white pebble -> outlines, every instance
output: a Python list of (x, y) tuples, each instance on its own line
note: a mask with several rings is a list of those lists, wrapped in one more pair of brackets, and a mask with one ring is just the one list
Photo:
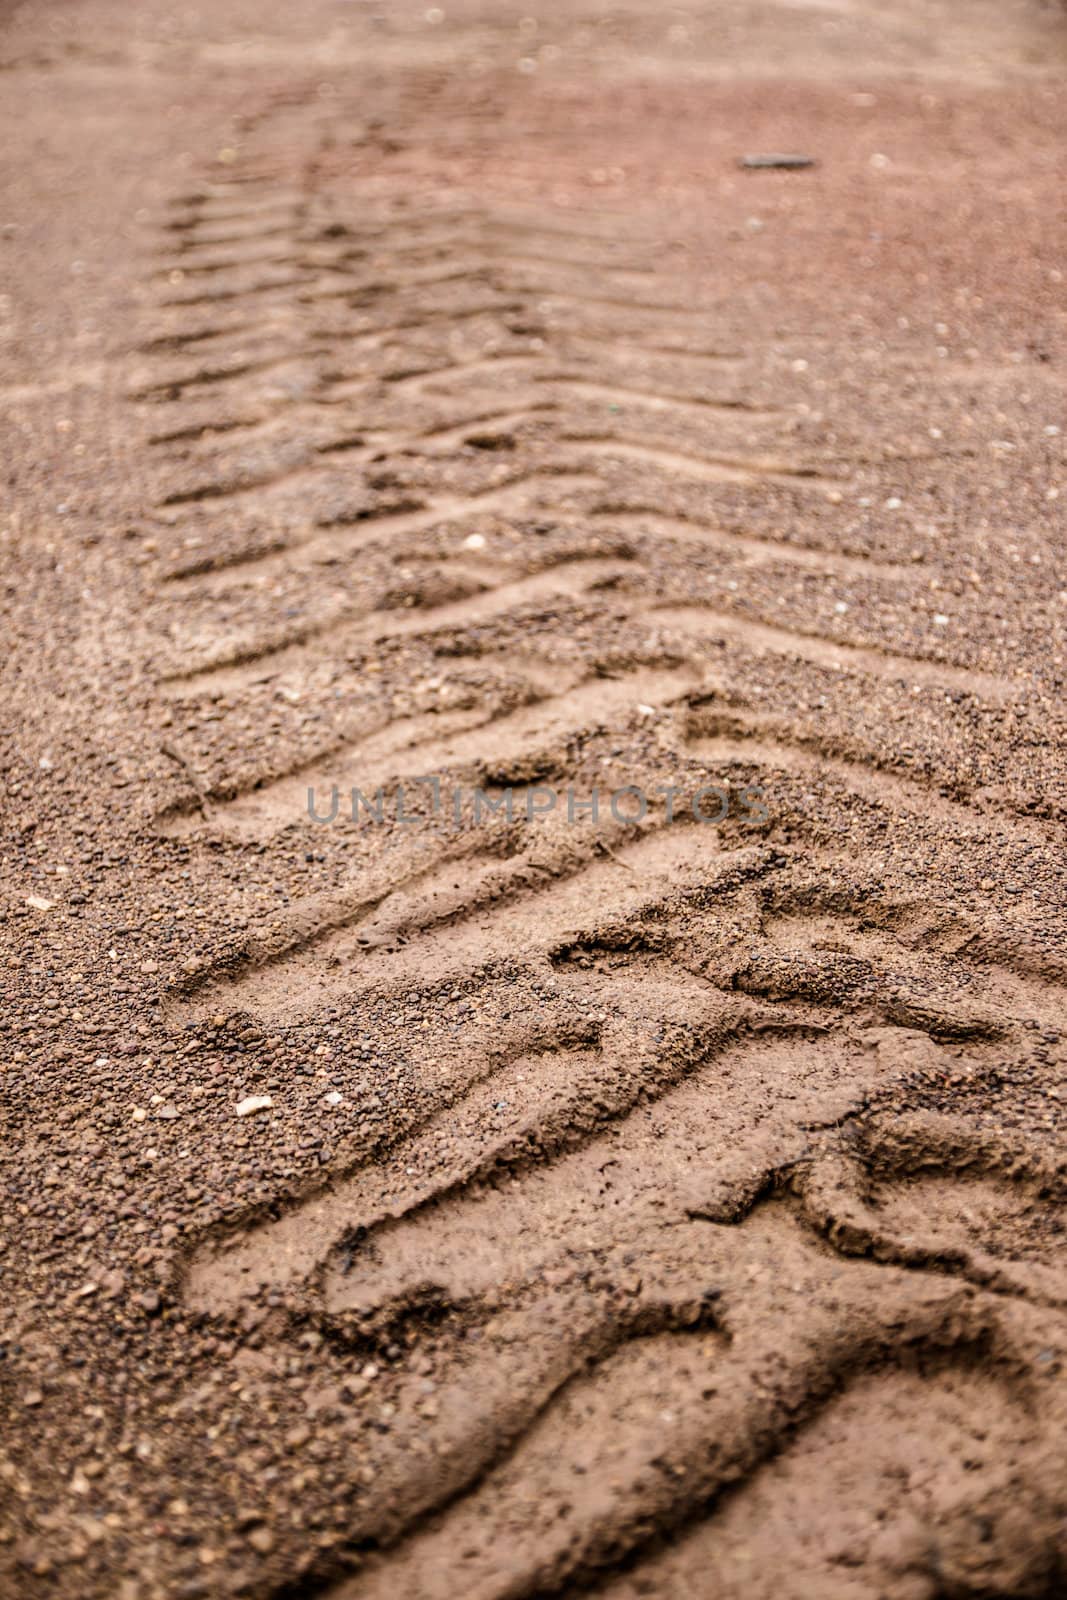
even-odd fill
[(244, 1117), (272, 1107), (274, 1103), (270, 1095), (248, 1096), (235, 1106), (235, 1114), (239, 1117)]

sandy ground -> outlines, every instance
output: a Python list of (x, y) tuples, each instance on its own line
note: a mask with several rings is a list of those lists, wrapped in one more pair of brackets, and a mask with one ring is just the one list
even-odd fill
[[(2, 705), (0, 1594), (85, 1600), (517, 1600), (561, 1594), (616, 1600), (1060, 1600), (1067, 1594), (1065, 716), (1065, 12), (1040, 0), (729, 0), (661, 6), (589, 0), (172, 5), (32, 1), (0, 8), (0, 302)], [(776, 153), (810, 165), (744, 167)]]

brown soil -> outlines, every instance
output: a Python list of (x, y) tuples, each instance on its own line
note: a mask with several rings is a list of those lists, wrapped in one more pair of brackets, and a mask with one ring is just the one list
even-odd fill
[[(1067, 983), (1063, 393), (1067, 16), (1039, 0), (682, 0), (667, 7), (595, 0), (170, 5), (31, 1), (3, 8), (0, 393), (3, 403), (3, 891), (0, 1594), (85, 1600), (519, 1600), (560, 1594), (612, 1600), (1060, 1600), (1067, 1592)], [(744, 156), (809, 155), (813, 166), (745, 169)], [(353, 785), (382, 810), (350, 817)]]

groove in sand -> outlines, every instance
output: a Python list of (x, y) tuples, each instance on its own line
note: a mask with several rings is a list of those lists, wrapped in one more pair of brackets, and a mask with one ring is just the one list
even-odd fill
[(1025, 701), (1030, 687), (1024, 679), (1015, 683), (997, 676), (920, 657), (899, 656), (878, 648), (835, 642), (825, 636), (784, 629), (698, 606), (663, 606), (649, 612), (650, 621), (694, 636), (735, 638), (749, 647), (806, 660), (830, 669), (856, 671), (882, 678), (945, 689), (999, 705)]
[[(208, 574), (210, 580), (234, 570), (264, 578), (318, 563), (323, 559), (352, 553), (385, 538), (390, 539), (428, 530), (481, 513), (496, 511), (520, 513), (535, 507), (530, 502), (538, 490), (551, 488), (559, 493), (600, 486), (598, 479), (571, 466), (554, 473), (542, 467), (515, 474), (499, 486), (463, 497), (444, 497), (421, 509), (326, 521), (315, 524), (317, 531), (302, 541), (289, 543), (283, 551), (247, 555), (238, 551)], [(176, 583), (194, 582), (205, 593), (213, 587), (198, 576), (194, 579), (175, 578)]]
[[(320, 810), (333, 784), (346, 796), (354, 786), (371, 798), (377, 791), (420, 776), (476, 774), (528, 759), (540, 750), (567, 743), (592, 729), (636, 712), (638, 705), (668, 705), (693, 689), (697, 681), (692, 671), (642, 671), (616, 678), (595, 677), (502, 715), (490, 716), (476, 708), (461, 713), (395, 721), (375, 733), (339, 748), (327, 759), (320, 758), (232, 800), (214, 812), (212, 828), (229, 836), (265, 839), (290, 824), (308, 826), (307, 794), (314, 787)], [(188, 814), (167, 825), (167, 833), (186, 833), (204, 828), (199, 814)]]
[(362, 619), (342, 632), (344, 619), (336, 615), (320, 623), (295, 628), (286, 636), (265, 641), (234, 641), (220, 647), (208, 663), (179, 669), (163, 679), (163, 688), (174, 686), (176, 695), (231, 693), (304, 662), (303, 648), (311, 641), (327, 633), (340, 633), (330, 648), (350, 654), (381, 640), (417, 634), (431, 635), (445, 628), (466, 627), (524, 605), (579, 597), (596, 584), (612, 581), (630, 570), (620, 559), (579, 557), (480, 594), (413, 613), (384, 610)]

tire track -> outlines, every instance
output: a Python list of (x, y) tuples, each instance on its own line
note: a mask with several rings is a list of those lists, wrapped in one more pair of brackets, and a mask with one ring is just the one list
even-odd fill
[[(970, 1450), (979, 1411), (1003, 1448), (1035, 1449), (1033, 1370), (1062, 1306), (1062, 1174), (1001, 1137), (880, 1111), (911, 1072), (990, 1074), (1066, 1024), (1063, 975), (1007, 936), (924, 922), (879, 887), (888, 848), (838, 858), (810, 825), (781, 849), (654, 808), (645, 822), (434, 812), (426, 789), (417, 827), (284, 911), (168, 993), (172, 1027), (247, 1015), (282, 1031), (332, 1012), (343, 1032), (446, 990), (554, 1010), (535, 1038), (465, 1051), (459, 1088), (434, 1087), (435, 1020), (415, 1070), (427, 1092), (414, 1123), (326, 1181), (192, 1244), (175, 1287), (186, 1314), (225, 1326), (269, 1310), (268, 1343), (309, 1327), (340, 1350), (439, 1329), (446, 1373), (432, 1405), (406, 1392), (384, 1438), (382, 1479), (352, 1516), (351, 1541), (369, 1546), (362, 1573), (303, 1578), (301, 1593), (365, 1600), (396, 1593), (492, 1600), (559, 1592), (697, 1592), (715, 1561), (727, 1595), (759, 1594), (744, 1552), (760, 1519), (790, 1527), (808, 1461), (832, 1463), (843, 1496), (863, 1465), (863, 1430), (939, 1407), (945, 1433)], [(234, 206), (227, 189), (182, 208), (152, 273), (167, 295), (138, 402), (168, 416), (152, 433), (176, 554), (160, 584), (178, 616), (160, 697), (174, 703), (230, 699), (240, 713), (264, 685), (399, 640), (445, 664), (471, 655), (483, 679), (461, 710), (339, 720), (311, 758), (286, 750), (250, 782), (225, 775), (158, 819), (172, 839), (283, 860), (290, 825), (310, 833), (306, 794), (353, 786), (383, 802), (420, 777), (484, 785), (495, 805), (587, 777), (649, 785), (662, 758), (685, 805), (712, 776), (733, 796), (770, 770), (849, 816), (920, 818), (941, 829), (942, 845), (1047, 852), (1050, 831), (1033, 819), (987, 815), (900, 774), (874, 732), (838, 747), (730, 699), (737, 668), (706, 648), (713, 642), (907, 691), (917, 687), (1011, 711), (1026, 703), (1030, 683), (766, 622), (699, 604), (659, 574), (664, 551), (685, 543), (740, 558), (739, 585), (769, 568), (908, 591), (909, 566), (717, 527), (717, 497), (740, 491), (796, 506), (849, 489), (853, 462), (801, 449), (782, 398), (752, 385), (752, 354), (716, 348), (717, 308), (658, 296), (656, 256), (613, 222), (574, 229), (469, 205), (414, 219), (370, 208), (357, 224), (350, 190), (313, 165), (277, 205)], [(391, 609), (374, 567), (416, 552), (451, 589), (434, 603)], [(882, 1451), (854, 1498), (860, 1509), (902, 1470), (903, 1452)], [(510, 571), (475, 523), (511, 534), (537, 570)], [(895, 1580), (924, 1558), (919, 1538), (864, 1567)], [(682, 479), (702, 488), (701, 516), (677, 513), (670, 492)], [(540, 660), (519, 659), (508, 643), (534, 615)], [(307, 617), (280, 615), (298, 579), (314, 604)], [(1007, 1569), (1013, 1537), (995, 1527), (988, 1555)], [(182, 329), (190, 307), (218, 303), (219, 316)], [(543, 530), (572, 542), (529, 556)], [(989, 1486), (979, 1471), (958, 1527)], [(577, 656), (561, 649), (579, 625), (590, 632)], [(995, 1350), (996, 1383), (973, 1377)], [(464, 1331), (487, 1335), (472, 1361)], [(245, 342), (263, 306), (272, 320)]]
[(964, 668), (918, 656), (900, 656), (881, 649), (837, 642), (815, 632), (809, 634), (770, 625), (705, 607), (665, 606), (651, 613), (657, 623), (669, 630), (702, 638), (724, 637), (742, 640), (747, 647), (808, 661), (831, 669), (861, 672), (869, 676), (937, 687), (963, 694), (979, 696), (995, 706), (1026, 700), (1030, 685), (1024, 680), (1014, 682), (970, 668)]
[(992, 816), (962, 802), (946, 799), (939, 791), (936, 780), (904, 779), (891, 767), (891, 756), (871, 745), (856, 747), (856, 756), (847, 758), (824, 748), (819, 740), (802, 740), (779, 721), (719, 713), (695, 717), (684, 747), (688, 756), (714, 769), (736, 765), (752, 768), (765, 779), (768, 774), (781, 771), (801, 777), (824, 791), (829, 781), (839, 783), (848, 794), (858, 796), (875, 809), (893, 809), (943, 823), (952, 834), (986, 841), (999, 835), (1050, 850), (1055, 848), (1058, 831), (1036, 821), (1013, 815)]
[[(498, 1273), (525, 1276), (561, 1249), (590, 1249), (596, 1230), (650, 1227), (660, 1210), (727, 1219), (761, 1192), (774, 1165), (786, 1168), (803, 1147), (804, 1121), (841, 1120), (901, 1070), (894, 1039), (962, 1039), (977, 1060), (1014, 1015), (1017, 1025), (1064, 1015), (1064, 992), (999, 969), (995, 1007), (967, 999), (966, 969), (868, 929), (859, 939), (843, 918), (763, 915), (756, 953), (712, 984), (668, 959), (637, 970), (633, 987), (624, 970), (573, 978), (612, 1020), (584, 1063), (573, 1093), (565, 1089), (574, 1061), (542, 1056), (535, 1077), (528, 1057), (475, 1079), (475, 1092), (399, 1151), (388, 1174), (371, 1167), (273, 1224), (254, 1226), (218, 1253), (210, 1242), (191, 1275), (189, 1293), (218, 1305), (279, 1284), (316, 1274), (316, 1262), (340, 1249), (333, 1275), (317, 1279), (329, 1305), (371, 1310), (409, 1294), (420, 1274), (433, 1273), (435, 1292), (462, 1299), (484, 1291)], [(573, 908), (585, 904), (585, 925), (596, 927), (595, 880), (616, 868), (684, 861), (692, 888), (709, 883), (691, 864), (695, 845), (662, 830), (546, 890), (557, 904), (538, 925), (541, 945), (552, 945), (554, 919), (574, 950), (587, 941)], [(371, 952), (405, 931), (423, 936), (455, 911), (447, 873), (436, 883), (431, 872), (415, 880), (415, 894), (377, 898), (364, 942)], [(644, 1063), (636, 1079), (625, 1066), (642, 1052), (643, 1016), (684, 1025), (704, 1016), (717, 1032), (717, 1043)], [(372, 1197), (404, 1170), (425, 1171), (416, 1151), (428, 1141), (452, 1152), (452, 1166), (432, 1186), (399, 1184), (409, 1196), (400, 1210)], [(659, 872), (624, 898), (622, 872), (614, 873), (610, 919), (627, 925), (641, 904), (668, 902), (672, 895)], [(816, 1221), (820, 1195), (834, 1195), (838, 1214), (848, 1217), (846, 1190), (827, 1182), (825, 1161), (805, 1177), (805, 1206)], [(887, 1031), (874, 1051), (850, 1032), (846, 1018), (872, 1004), (883, 1009)], [(491, 1101), (504, 1114), (493, 1119), (493, 1147), (453, 1138), (456, 1127), (476, 1123)], [(941, 1161), (973, 1166), (977, 1152), (957, 1135), (955, 1145), (941, 1140)], [(354, 1229), (362, 1241), (374, 1227), (382, 1230), (354, 1262), (339, 1241)], [(913, 1169), (929, 1162), (930, 1144), (913, 1148), (905, 1134), (900, 1141)], [(805, 1060), (802, 1102), (786, 1065), (799, 1049)], [(766, 1101), (759, 1128), (745, 1121), (754, 1092)], [(508, 1186), (484, 1186), (492, 1172), (516, 1169)], [(708, 841), (712, 871), (733, 865)], [(455, 1168), (456, 1152), (472, 1149), (466, 1171)], [(995, 1141), (984, 1155), (987, 1167), (997, 1162)], [(515, 1097), (516, 1074), (528, 1086)], [(585, 1129), (579, 1150), (566, 1148)], [(611, 1166), (609, 1185), (596, 1177)]]
[[(782, 1571), (786, 1551), (807, 1557), (798, 1579), (820, 1587), (771, 1588), (762, 1569), (753, 1573), (749, 1546), (759, 1514), (782, 1516), (780, 1475), (793, 1468), (792, 1499), (809, 1512), (812, 1462), (803, 1463), (803, 1490), (794, 1463), (830, 1445), (835, 1469), (827, 1491), (854, 1471), (848, 1504), (873, 1521), (879, 1501), (860, 1464), (891, 1474), (903, 1454), (881, 1444), (872, 1463), (862, 1424), (908, 1422), (911, 1441), (920, 1435), (932, 1403), (964, 1450), (982, 1441), (1015, 1452), (1033, 1439), (1026, 1365), (1036, 1331), (986, 1307), (968, 1312), (945, 1296), (915, 1294), (882, 1272), (883, 1309), (864, 1315), (856, 1302), (857, 1281), (843, 1290), (844, 1330), (822, 1308), (798, 1316), (807, 1344), (779, 1335), (778, 1361), (749, 1319), (739, 1320), (732, 1341), (703, 1329), (639, 1333), (557, 1389), (548, 1406), (473, 1493), (386, 1554), (371, 1557), (361, 1576), (322, 1588), (337, 1600), (376, 1600), (401, 1585), (430, 1600), (461, 1593), (483, 1600), (561, 1592), (630, 1595), (649, 1592), (701, 1594), (709, 1571), (723, 1571), (726, 1595), (851, 1592), (822, 1587), (805, 1544), (794, 1537), (771, 1566), (773, 1577), (798, 1578), (796, 1569)], [(968, 1571), (967, 1543), (985, 1494), (999, 1485), (988, 1467), (956, 1509), (946, 1567), (962, 1576)], [(920, 1525), (903, 1551), (876, 1564), (896, 1576), (904, 1566), (936, 1576)], [(998, 1528), (985, 1558), (1014, 1571), (1025, 1540)], [(991, 1344), (1003, 1354), (1006, 1376), (994, 1385), (972, 1376), (981, 1349)], [(680, 1544), (642, 1561), (644, 1550), (656, 1541), (682, 1530)], [(1031, 1443), (1026, 1459), (1051, 1499), (1055, 1493)], [(1029, 1554), (1036, 1571), (1051, 1558), (1046, 1540)], [(985, 1411), (989, 1431), (974, 1429), (974, 1404)], [(924, 1377), (909, 1368), (907, 1350), (919, 1353)], [(893, 1509), (909, 1505), (899, 1475)], [(621, 1565), (624, 1572), (601, 1590), (597, 1580)], [(629, 1474), (626, 1487), (615, 1487), (620, 1466)], [(818, 1510), (830, 1521), (830, 1507), (819, 1497)], [(760, 1383), (776, 1369), (777, 1383)]]
[[(484, 593), (427, 609), (426, 613), (413, 615), (384, 610), (358, 621), (342, 636), (333, 637), (329, 648), (349, 652), (383, 640), (431, 633), (434, 628), (464, 627), (528, 604), (578, 597), (597, 585), (610, 583), (628, 571), (628, 565), (620, 560), (575, 557), (523, 578), (490, 586)], [(333, 633), (353, 609), (344, 603), (338, 612), (322, 623), (307, 622), (288, 628), (275, 638), (232, 639), (196, 664), (174, 670), (164, 681), (183, 697), (192, 688), (199, 693), (231, 693), (286, 669), (303, 658), (297, 653), (321, 634)], [(393, 534), (417, 532), (451, 519), (443, 506), (424, 512), (404, 513), (369, 524), (363, 539), (345, 537), (345, 547), (366, 543), (382, 533), (383, 522)], [(480, 497), (479, 509), (494, 508), (512, 498), (505, 491)]]
[(593, 506), (591, 516), (604, 519), (616, 533), (691, 543), (704, 548), (736, 551), (760, 563), (780, 562), (846, 578), (900, 580), (909, 570), (904, 564), (842, 554), (829, 548), (803, 546), (780, 539), (758, 537), (682, 516), (665, 516), (650, 505), (622, 502)]
[[(976, 1371), (976, 1358), (964, 1350), (957, 1362), (937, 1361), (925, 1377), (905, 1368), (860, 1375), (773, 1458), (758, 1468), (745, 1484), (725, 1491), (719, 1512), (683, 1531), (679, 1543), (592, 1588), (599, 1600), (632, 1600), (649, 1593), (698, 1596), (708, 1570), (714, 1571), (719, 1600), (750, 1600), (815, 1593), (841, 1600), (862, 1600), (874, 1583), (882, 1594), (907, 1584), (915, 1592), (936, 1592), (932, 1585), (947, 1582), (966, 1594), (978, 1569), (1009, 1594), (1012, 1575), (1032, 1564), (1036, 1578), (1049, 1555), (1033, 1537), (1028, 1553), (1004, 1526), (997, 1526), (979, 1555), (973, 1532), (1000, 1486), (996, 1461), (1027, 1456), (1031, 1425), (1025, 1384), (990, 1383)], [(963, 1458), (975, 1463), (969, 1482), (948, 1515), (939, 1519), (919, 1483), (922, 1477), (954, 1477)], [(840, 1559), (842, 1539), (854, 1538), (848, 1565)], [(766, 1541), (767, 1555), (753, 1555)]]
[[(482, 253), (469, 263), (463, 261), (443, 273), (436, 266), (418, 270), (409, 287), (419, 292), (414, 304), (416, 326), (423, 328), (437, 316), (444, 316), (451, 325), (469, 316), (508, 314), (513, 308), (514, 288), (522, 279), (521, 267), (510, 259), (502, 247), (500, 257), (488, 247), (485, 230), (481, 235)], [(540, 383), (551, 385), (552, 403), (559, 404), (558, 395), (570, 406), (594, 397), (608, 405), (632, 405), (670, 415), (684, 410), (700, 419), (737, 410), (739, 402), (703, 397), (673, 396), (642, 389), (641, 385), (597, 385), (590, 380), (562, 378), (550, 371), (530, 374)], [(171, 489), (162, 502), (166, 505), (194, 504), (206, 498), (253, 497), (278, 485), (287, 485), (294, 474), (318, 471), (313, 459), (306, 466), (290, 467), (281, 472), (239, 468), (212, 478), (210, 474), (187, 486)], [(253, 366), (237, 360), (230, 366), (200, 368), (166, 377), (138, 391), (143, 398), (181, 397), (190, 386), (238, 384), (252, 372), (269, 372), (273, 359), (299, 359), (299, 351), (290, 351), (285, 358), (261, 357)], [(453, 301), (437, 310), (427, 294), (455, 280), (461, 291), (481, 274), (483, 259), (487, 270), (503, 273), (503, 303), (489, 302), (472, 306)], [(710, 455), (693, 457), (692, 470), (733, 481), (733, 475), (761, 474), (767, 466), (756, 459), (750, 467), (745, 458)], [(318, 283), (296, 298), (302, 306), (324, 295), (323, 274), (328, 276), (342, 250), (322, 250), (307, 266)], [(388, 284), (379, 285), (384, 295), (371, 295), (387, 308), (403, 302), (407, 289), (393, 277)], [(194, 217), (189, 217), (189, 231), (183, 235), (186, 245), (217, 244), (213, 229), (205, 232)], [(396, 317), (395, 311), (387, 310), (373, 318), (379, 334), (402, 331), (408, 319)], [(246, 293), (259, 294), (274, 286), (258, 280), (223, 290), (214, 287), (209, 293), (239, 296)], [(460, 435), (439, 432), (440, 426), (421, 430), (425, 439), (436, 438), (439, 448), (465, 443)], [(294, 204), (292, 231), (309, 231), (305, 201)], [(383, 438), (380, 444), (392, 449), (411, 448), (403, 433), (395, 438)], [(335, 384), (319, 385), (319, 398), (323, 403), (339, 397)], [(524, 420), (522, 413), (504, 417), (502, 427), (516, 426)], [(180, 427), (155, 430), (155, 437), (180, 435), (185, 431)], [(210, 267), (228, 271), (225, 257), (211, 260)], [(605, 440), (584, 440), (584, 450), (596, 450)], [(662, 463), (673, 468), (682, 457), (671, 457)], [(223, 418), (226, 434), (232, 434), (231, 418)], [(282, 290), (299, 287), (293, 280), (279, 285)], [(761, 415), (758, 409), (745, 411), (753, 420)], [(351, 283), (337, 292), (352, 296)], [(523, 295), (541, 292), (522, 285)], [(243, 431), (246, 424), (237, 418), (236, 431)], [(211, 425), (207, 417), (198, 423), (202, 429)], [(510, 224), (496, 238), (506, 238)], [(765, 413), (769, 421), (775, 416), (773, 409)], [(543, 365), (546, 357), (539, 357), (533, 363)], [(546, 404), (538, 399), (526, 405)]]
[[(467, 1592), (489, 1598), (590, 1583), (675, 1528), (683, 1535), (649, 1570), (688, 1573), (698, 1551), (732, 1546), (737, 1501), (763, 1495), (757, 1464), (788, 1448), (799, 1418), (818, 1435), (824, 1416), (866, 1407), (871, 1386), (892, 1405), (920, 1380), (897, 1371), (898, 1355), (924, 1348), (922, 1390), (951, 1405), (943, 1360), (969, 1371), (968, 1351), (1000, 1343), (1008, 1373), (1001, 1416), (1030, 1439), (1028, 1373), (1045, 1330), (1023, 1305), (1043, 1298), (1042, 1264), (1018, 1266), (1010, 1258), (1030, 1232), (1061, 1258), (1062, 1243), (1036, 1201), (1058, 1177), (992, 1137), (983, 1148), (969, 1131), (919, 1121), (887, 1141), (869, 1124), (863, 1150), (891, 1180), (925, 1172), (995, 1172), (1002, 1187), (983, 1206), (967, 1198), (961, 1227), (996, 1235), (981, 1257), (960, 1249), (960, 1185), (948, 1184), (940, 1198), (950, 1237), (889, 1244), (894, 1222), (906, 1228), (920, 1197), (880, 1198), (875, 1231), (851, 1196), (865, 1180), (862, 1153), (849, 1183), (840, 1178), (832, 1151), (815, 1159), (800, 1132), (806, 1110), (857, 1107), (898, 1064), (892, 1052), (874, 1068), (847, 1033), (761, 1033), (759, 1044), (736, 1038), (741, 1017), (719, 1013), (719, 1041), (604, 1098), (607, 1060), (633, 1057), (632, 1022), (614, 1024), (593, 1052), (514, 1061), (472, 1094), (396, 1151), (388, 1167), (368, 1169), (267, 1226), (201, 1250), (186, 1281), (191, 1301), (215, 1312), (263, 1292), (275, 1296), (312, 1281), (319, 1314), (329, 1320), (417, 1314), (429, 1303), (483, 1300), (499, 1309), (501, 1382), (480, 1378), (481, 1415), (472, 1429), (469, 1373), (434, 1407), (435, 1429), (464, 1477), (431, 1488), (409, 1474), (398, 1534), (421, 1514), (419, 1529), (348, 1582), (320, 1585), (330, 1595), (372, 1597), (401, 1582), (428, 1596)], [(606, 1309), (591, 1361), (587, 1279), (591, 1263), (616, 1305), (632, 1296), (621, 1331)], [(801, 1211), (767, 1200), (739, 1224), (768, 1186), (760, 1165), (772, 1150), (779, 1169), (797, 1181)], [(804, 1222), (852, 1258), (874, 1249), (881, 1263), (834, 1270), (804, 1232)], [(520, 1549), (501, 1556), (501, 1534), (531, 1502), (542, 1508)], [(961, 1300), (950, 1281), (959, 1272), (1021, 1307)], [(449, 1124), (472, 1128), (471, 1171), (457, 1169)], [(780, 1104), (756, 1133), (748, 1111), (755, 1086)], [(809, 1063), (799, 1106), (786, 1064), (799, 1045)], [(440, 1150), (446, 1157), (431, 1187), (407, 1180)], [(746, 1486), (709, 1513), (713, 1493), (738, 1477)], [(671, 1015), (665, 970), (652, 1009)], [(692, 1017), (694, 999), (675, 987), (676, 1014)], [(856, 1469), (838, 1441), (833, 1458), (841, 1471)], [(768, 1357), (779, 1381), (765, 1385), (757, 1376)], [(626, 1562), (610, 1593), (629, 1594)], [(424, 1520), (440, 1497), (453, 1501), (436, 1519)], [(959, 1427), (974, 1415), (965, 1393)], [(708, 1417), (707, 1403), (737, 1408)], [(771, 1308), (786, 1299), (788, 1323)], [(538, 1287), (523, 1303), (522, 1281)], [(707, 1437), (723, 1441), (709, 1459)]]
[[(328, 809), (330, 792), (340, 784), (346, 796), (355, 787), (371, 802), (377, 793), (394, 792), (397, 784), (437, 776), (445, 783), (488, 779), (488, 773), (524, 768), (543, 751), (562, 748), (596, 728), (633, 714), (642, 706), (652, 709), (669, 704), (691, 690), (694, 679), (688, 670), (639, 672), (612, 679), (597, 674), (553, 694), (539, 693), (537, 681), (529, 683), (527, 704), (496, 716), (478, 708), (456, 714), (457, 727), (442, 726), (443, 716), (432, 715), (406, 723), (391, 721), (369, 737), (337, 748), (326, 761), (320, 759), (231, 800), (212, 825), (229, 836), (263, 839), (309, 814), (309, 791), (317, 791), (321, 808)], [(166, 831), (182, 833), (197, 822), (192, 817), (180, 818)], [(544, 594), (544, 586), (525, 583), (524, 596)], [(462, 618), (469, 621), (471, 604), (462, 601)], [(555, 586), (547, 591), (553, 599), (559, 591)]]
[(501, 860), (498, 855), (470, 851), (415, 874), (384, 893), (376, 888), (350, 894), (336, 907), (312, 908), (274, 958), (212, 981), (206, 973), (188, 999), (175, 999), (174, 1018), (245, 1008), (278, 1018), (293, 1018), (333, 1002), (411, 988), (434, 972), (440, 982), (510, 964), (545, 964), (553, 948), (579, 939), (594, 906), (612, 922), (634, 916), (669, 889), (677, 893), (713, 883), (716, 873), (752, 870), (760, 859), (758, 851), (725, 852), (712, 829), (655, 827), (635, 842), (626, 842), (626, 824), (615, 824), (589, 836), (574, 828)]

